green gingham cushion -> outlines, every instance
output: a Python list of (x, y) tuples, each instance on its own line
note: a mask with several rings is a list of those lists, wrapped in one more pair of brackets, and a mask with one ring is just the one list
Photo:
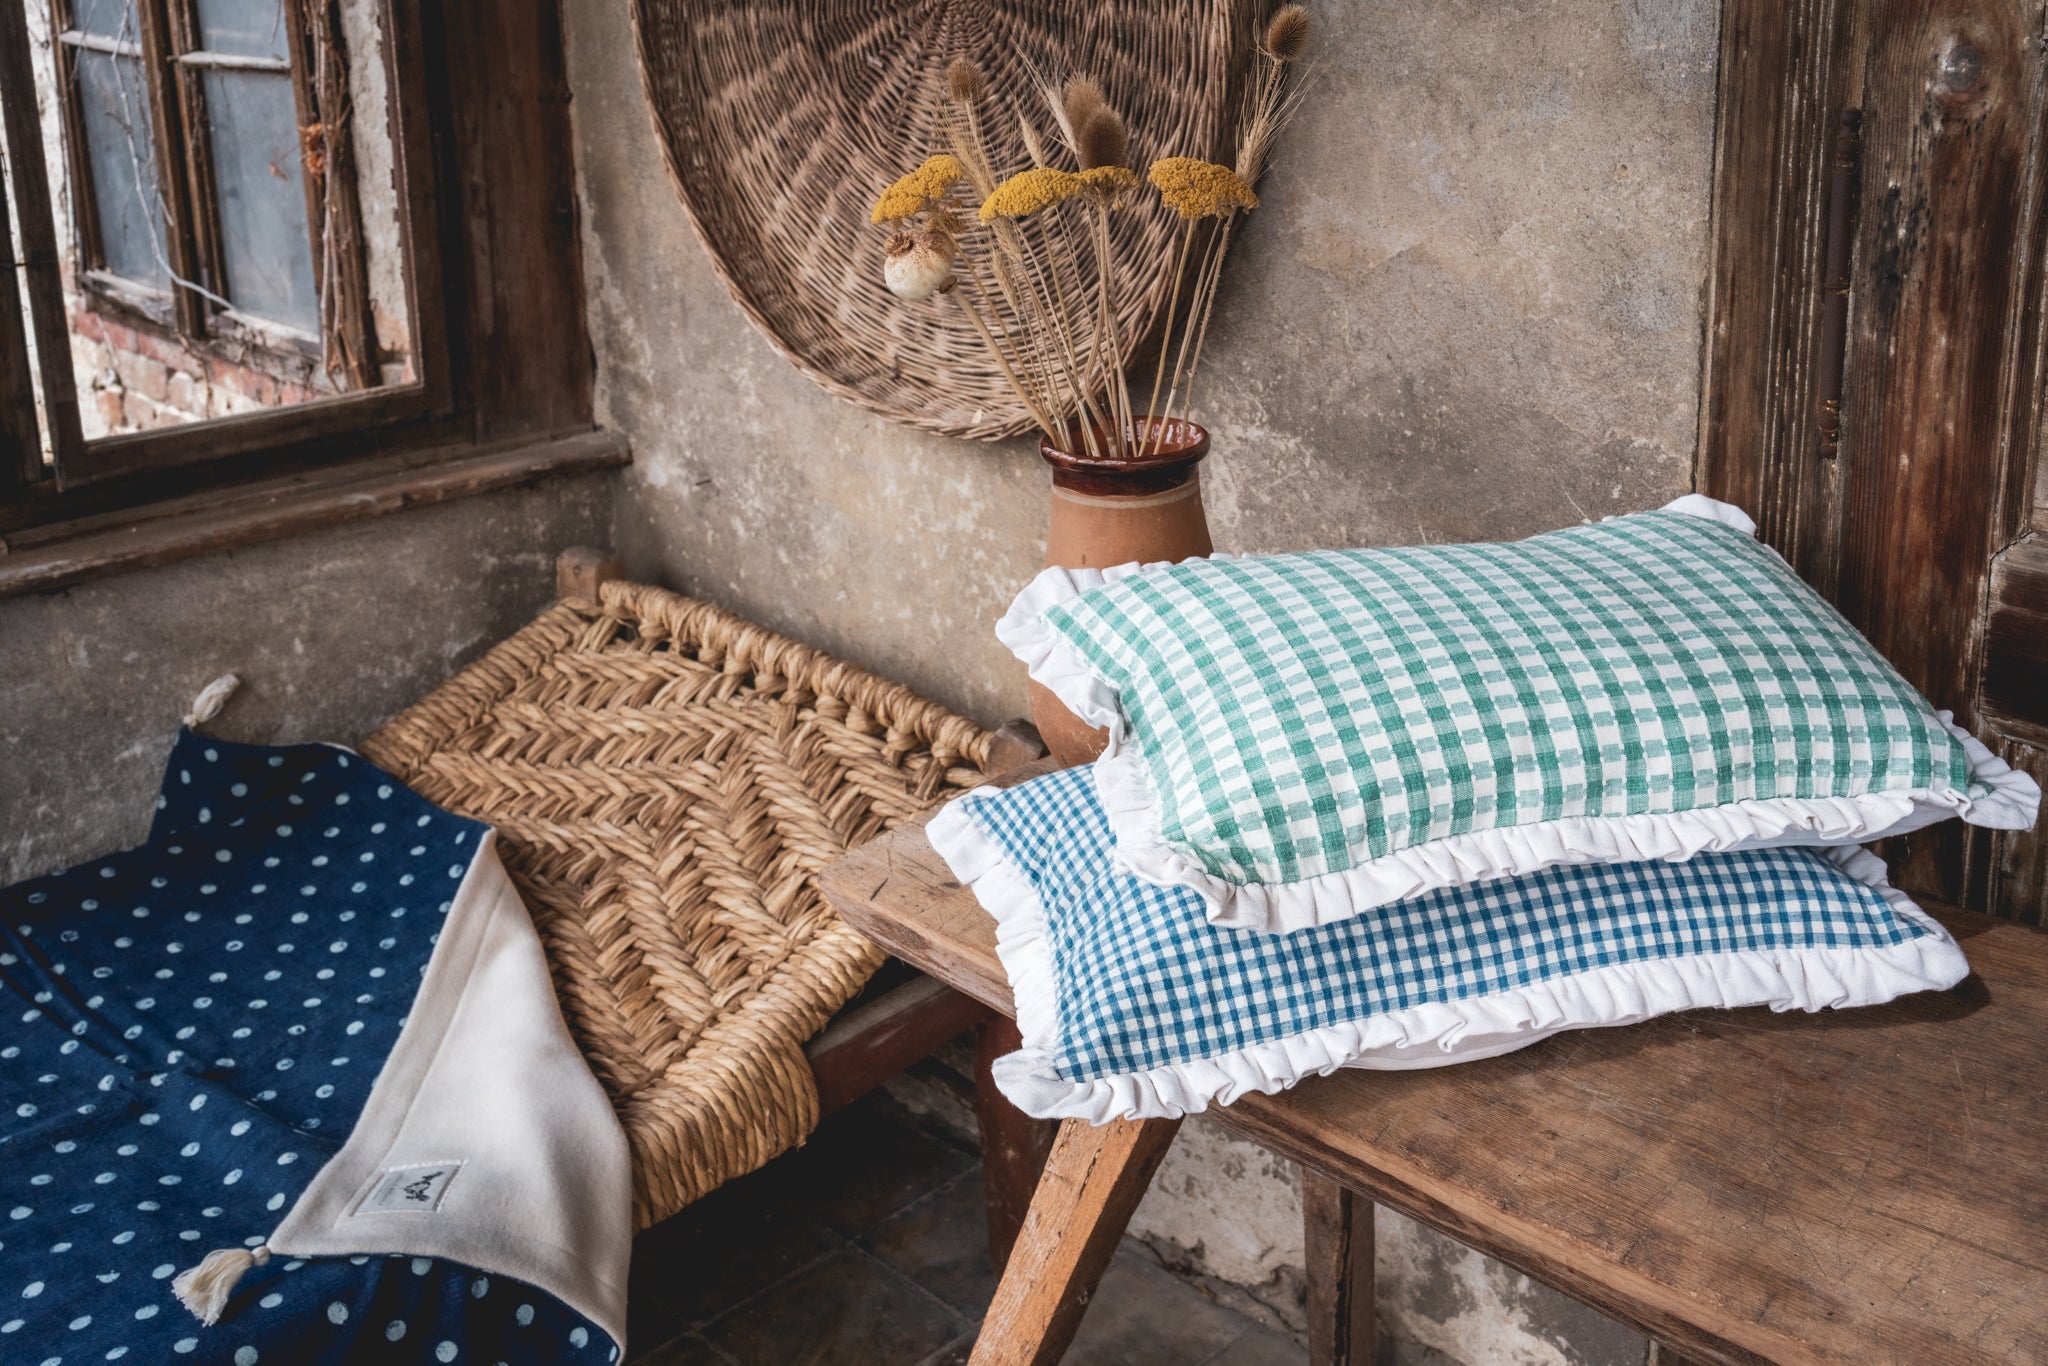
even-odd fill
[(1106, 820), (1085, 770), (1064, 770), (1002, 792), (982, 787), (946, 806), (927, 827), (932, 844), (999, 922), (997, 948), (1010, 979), (1024, 1048), (994, 1064), (997, 1085), (1031, 1115), (1093, 1120), (1174, 1116), (1342, 1066), (1396, 1069), (1436, 1066), (1506, 1052), (1562, 1030), (1620, 1024), (1679, 1009), (1767, 1004), (1778, 1010), (1866, 1005), (1960, 981), (1969, 967), (1950, 936), (1884, 883), (1882, 863), (1862, 849), (1766, 849), (1707, 855), (1679, 864), (1657, 861), (1558, 868), (1430, 893), (1368, 915), (1283, 936), (1246, 933), (1206, 923), (1194, 892), (1145, 884), (1113, 868)]
[(1318, 924), (1434, 888), (1565, 863), (1689, 857), (1703, 849), (1860, 842), (1957, 814), (1979, 824), (2021, 829), (2032, 823), (2039, 790), (1941, 717), (1840, 616), (1751, 535), (1739, 511), (1695, 496), (1668, 508), (1546, 534), (1516, 543), (1224, 557), (1101, 574), (1047, 569), (1006, 617), (1000, 633), (1075, 712), (1114, 731), (1096, 774), (1124, 867), (1149, 880), (1200, 890), (1219, 922), (1282, 930)]

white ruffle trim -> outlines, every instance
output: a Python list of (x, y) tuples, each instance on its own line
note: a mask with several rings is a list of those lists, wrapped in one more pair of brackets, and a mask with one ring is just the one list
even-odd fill
[(1338, 870), (1287, 883), (1241, 884), (1214, 875), (1161, 837), (1156, 803), (1144, 762), (1135, 748), (1114, 746), (1095, 763), (1094, 778), (1116, 842), (1113, 860), (1118, 868), (1154, 885), (1186, 887), (1202, 896), (1214, 924), (1280, 933), (1331, 923), (1436, 889), (1524, 874), (1552, 866), (1656, 860), (1683, 861), (1700, 853), (1794, 845), (1855, 845), (1921, 828), (1952, 816), (1992, 829), (2028, 829), (2039, 814), (2040, 789), (2031, 776), (2013, 769), (1942, 713), (1936, 715), (1964, 747), (1976, 779), (1991, 790), (1978, 798), (1952, 788), (1873, 793), (1854, 797), (1758, 799), (1665, 814), (1569, 818), (1451, 835)]
[[(1186, 887), (1202, 895), (1214, 924), (1280, 933), (1333, 922), (1428, 891), (1572, 864), (1687, 859), (1702, 852), (1794, 845), (1858, 844), (1915, 830), (1953, 816), (1990, 829), (2029, 829), (2038, 817), (2041, 789), (2028, 774), (2014, 770), (1942, 712), (1937, 717), (1965, 748), (1975, 780), (1990, 790), (1979, 798), (1950, 787), (1847, 797), (1757, 799), (1667, 814), (1583, 817), (1468, 832), (1413, 846), (1343, 869), (1287, 883), (1242, 884), (1217, 876), (1162, 837), (1149, 771), (1125, 732), (1116, 689), (1097, 677), (1067, 641), (1043, 623), (1044, 611), (1078, 594), (1153, 567), (1131, 564), (1100, 571), (1047, 568), (1022, 592), (997, 627), (998, 637), (1026, 664), (1028, 672), (1081, 718), (1110, 730), (1109, 744), (1093, 771), (1115, 841), (1115, 866), (1155, 885)], [(1702, 516), (1750, 535), (1755, 526), (1739, 508), (1691, 493), (1663, 509)]]
[(1816, 948), (1706, 955), (1607, 966), (1489, 996), (1412, 1007), (1322, 1028), (1214, 1057), (1083, 1082), (1063, 1080), (1052, 1065), (1058, 1042), (1057, 985), (1042, 907), (1030, 882), (972, 822), (965, 805), (989, 793), (967, 793), (939, 812), (926, 828), (932, 845), (998, 922), (997, 951), (1011, 982), (1023, 1048), (994, 1062), (993, 1077), (1004, 1094), (1028, 1114), (1049, 1119), (1109, 1120), (1178, 1117), (1255, 1092), (1272, 1093), (1341, 1067), (1407, 1071), (1508, 1053), (1561, 1031), (1629, 1024), (1681, 1009), (1767, 1005), (1780, 1012), (1874, 1005), (1908, 993), (1952, 987), (1970, 972), (1965, 956), (1946, 931), (1887, 883), (1883, 863), (1854, 846), (1823, 851), (1850, 875), (1879, 890), (1896, 913), (1931, 932), (1897, 945), (1860, 949)]

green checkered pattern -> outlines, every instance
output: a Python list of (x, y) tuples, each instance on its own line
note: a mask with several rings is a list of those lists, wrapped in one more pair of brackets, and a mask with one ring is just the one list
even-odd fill
[(1742, 532), (1684, 512), (1648, 512), (1505, 544), (1343, 551), (1191, 562), (1124, 578), (1051, 609), (1044, 619), (1119, 696), (1159, 808), (1161, 838), (1217, 877), (1242, 884), (1300, 881), (1451, 835), (1584, 816), (1678, 813), (1752, 799), (1820, 797), (1972, 786), (1968, 756), (1911, 686), (1773, 553)]

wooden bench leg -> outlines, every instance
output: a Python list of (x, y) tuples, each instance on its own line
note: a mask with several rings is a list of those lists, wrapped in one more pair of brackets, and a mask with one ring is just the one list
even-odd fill
[(1061, 1358), (1134, 1210), (1177, 1133), (1180, 1120), (1115, 1121), (1098, 1127), (1071, 1120), (1063, 1123), (1019, 1237), (983, 1323), (969, 1366), (1051, 1366)]
[(1371, 1366), (1375, 1358), (1374, 1317), (1374, 1207), (1371, 1201), (1317, 1172), (1303, 1168), (1302, 1183), (1307, 1289), (1307, 1311), (1311, 1366)]
[(1016, 1024), (1000, 1014), (982, 1025), (976, 1037), (975, 1102), (981, 1141), (989, 1243), (995, 1270), (1000, 1278), (1015, 1243), (1058, 1130), (1055, 1122), (1031, 1118), (1011, 1104), (995, 1085), (990, 1071), (993, 1060), (1022, 1046)]

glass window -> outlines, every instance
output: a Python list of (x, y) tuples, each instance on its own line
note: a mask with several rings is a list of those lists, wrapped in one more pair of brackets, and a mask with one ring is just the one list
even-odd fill
[(287, 56), (285, 20), (280, 0), (197, 0), (200, 43), (205, 50), (228, 55), (269, 57), (283, 60)]
[(74, 54), (79, 108), (100, 232), (101, 266), (110, 273), (160, 290), (168, 290), (171, 283), (165, 246), (165, 221), (160, 197), (149, 102), (139, 59), (82, 48)]
[(203, 82), (214, 161), (214, 180), (226, 279), (224, 293), (238, 312), (285, 324), (307, 333), (318, 332), (319, 319), (294, 94), (289, 75), (224, 68), (205, 71)]

